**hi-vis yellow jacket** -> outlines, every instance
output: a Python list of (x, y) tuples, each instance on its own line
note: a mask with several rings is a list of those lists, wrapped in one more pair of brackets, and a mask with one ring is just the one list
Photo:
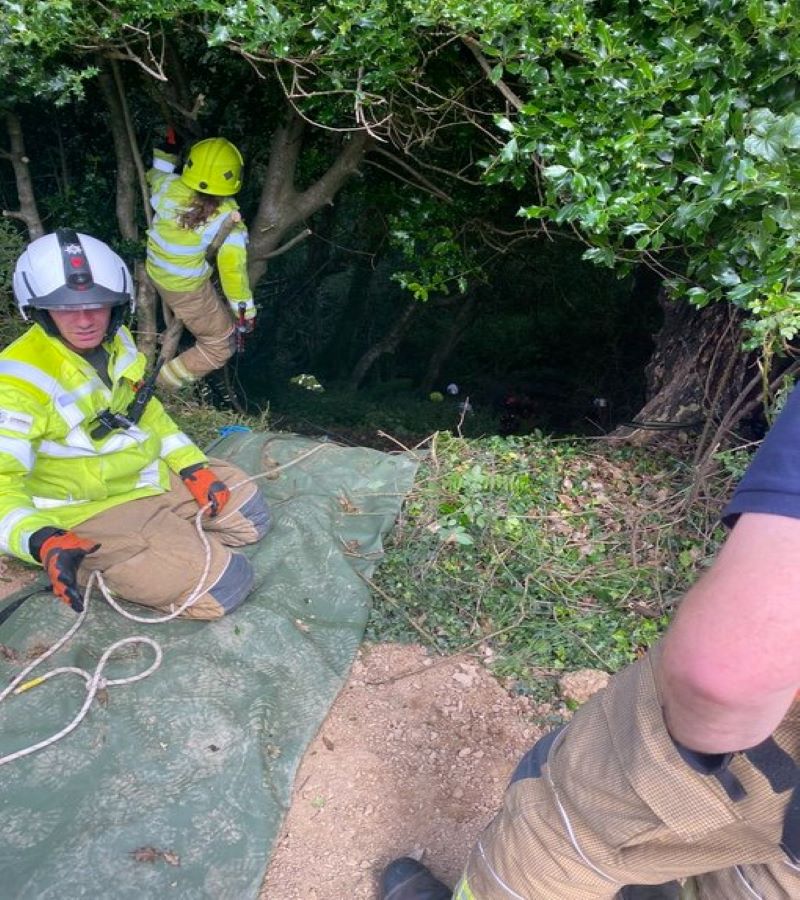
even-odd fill
[[(178, 216), (189, 208), (195, 195), (194, 190), (184, 184), (174, 172), (178, 157), (155, 149), (153, 166), (146, 174), (151, 193), (151, 205), (155, 213), (153, 223), (148, 232), (147, 272), (156, 284), (170, 291), (184, 293), (196, 290), (209, 279), (212, 271), (205, 254), (229, 214), (239, 208), (233, 197), (222, 198), (216, 213), (206, 222), (194, 229), (183, 228), (178, 222)], [(242, 222), (236, 224), (218, 250), (216, 261), (222, 289), (235, 314), (240, 301), (252, 308), (252, 298), (247, 271), (247, 229)]]
[(207, 459), (203, 453), (175, 424), (155, 397), (149, 401), (137, 427), (113, 431), (98, 441), (91, 437), (98, 413), (105, 409), (125, 413), (145, 372), (146, 358), (138, 352), (130, 334), (124, 327), (104, 346), (109, 353), (109, 374), (112, 386), (109, 391), (89, 362), (36, 324), (0, 354), (0, 549), (30, 562), (29, 537), (44, 525), (69, 529), (107, 509), (136, 498), (163, 493), (169, 489), (169, 469), (176, 471)]

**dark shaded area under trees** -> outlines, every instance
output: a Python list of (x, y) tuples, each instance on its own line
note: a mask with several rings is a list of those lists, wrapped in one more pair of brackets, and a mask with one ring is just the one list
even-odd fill
[[(236, 360), (234, 378), (252, 400), (290, 407), (297, 392), (287, 381), (303, 371), (314, 375), (335, 394), (340, 408), (369, 393), (390, 408), (399, 396), (423, 399), (455, 380), (476, 408), (500, 418), (508, 391), (524, 397), (514, 426), (602, 432), (632, 419), (698, 429), (700, 457), (776, 392), (783, 371), (795, 369), (790, 341), (798, 326), (798, 219), (788, 200), (797, 186), (800, 115), (793, 49), (800, 44), (795, 6), (730, 8), (699, 2), (672, 9), (657, 0), (626, 7), (570, 3), (532, 8), (521, 19), (515, 7), (472, 10), (457, 3), (318, 6), (292, 1), (263, 9), (129, 0), (114, 10), (77, 1), (67, 7), (9, 6), (0, 28), (0, 73), (9, 89), (0, 106), (6, 130), (0, 145), (0, 277), (24, 240), (65, 223), (107, 239), (132, 261), (139, 286), (137, 325), (140, 343), (153, 356), (159, 328), (170, 325), (164, 346), (175, 348), (181, 323), (162, 322), (142, 267), (147, 210), (141, 178), (152, 146), (170, 121), (187, 141), (221, 132), (243, 149), (248, 173), (240, 200), (250, 231), (250, 273), (263, 312), (245, 358)], [(642, 444), (659, 438), (659, 429), (624, 427), (618, 433)], [(15, 328), (11, 312), (1, 324), (9, 337)]]

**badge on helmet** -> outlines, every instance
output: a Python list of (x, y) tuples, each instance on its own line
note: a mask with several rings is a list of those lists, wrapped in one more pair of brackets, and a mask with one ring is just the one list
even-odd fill
[(109, 246), (95, 238), (68, 228), (60, 228), (54, 233), (42, 236), (28, 245), (17, 261), (13, 276), (13, 292), (19, 310), (24, 319), (32, 318), (52, 333), (49, 310), (70, 310), (114, 307), (109, 334), (113, 335), (122, 322), (125, 313), (134, 309), (133, 281), (125, 263)]

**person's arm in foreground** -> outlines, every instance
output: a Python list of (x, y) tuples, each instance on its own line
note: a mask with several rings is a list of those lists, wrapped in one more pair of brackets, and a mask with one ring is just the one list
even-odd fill
[(674, 740), (691, 749), (707, 753), (722, 753), (750, 748), (766, 739), (782, 719), (800, 686), (800, 518), (762, 513), (742, 514), (711, 569), (687, 594), (668, 633), (659, 672), (667, 725)]

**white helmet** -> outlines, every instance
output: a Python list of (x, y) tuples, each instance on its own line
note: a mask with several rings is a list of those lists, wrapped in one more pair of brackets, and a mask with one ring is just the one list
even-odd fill
[(13, 275), (13, 292), (20, 312), (24, 319), (33, 318), (53, 333), (49, 310), (71, 310), (116, 307), (109, 329), (109, 336), (114, 334), (121, 323), (125, 313), (134, 309), (133, 281), (126, 264), (109, 246), (95, 238), (68, 228), (61, 228), (30, 243), (18, 260)]

